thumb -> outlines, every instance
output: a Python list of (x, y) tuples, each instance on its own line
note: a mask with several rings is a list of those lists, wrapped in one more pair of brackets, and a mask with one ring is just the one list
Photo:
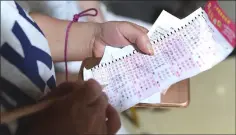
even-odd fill
[(147, 54), (153, 55), (154, 53), (152, 46), (149, 39), (147, 35), (147, 30), (144, 28), (135, 24), (128, 22), (120, 22), (117, 26), (119, 33), (131, 43), (136, 45), (138, 49)]

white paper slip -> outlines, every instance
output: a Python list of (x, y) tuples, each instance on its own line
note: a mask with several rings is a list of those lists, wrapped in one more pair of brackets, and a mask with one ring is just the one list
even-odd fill
[(200, 8), (185, 18), (185, 24), (180, 24), (178, 28), (171, 31), (167, 34), (163, 36), (158, 35), (155, 23), (153, 26), (148, 34), (148, 35), (153, 46), (155, 55), (153, 56), (145, 55), (134, 50), (133, 52), (128, 55), (120, 57), (106, 63), (97, 66), (90, 70), (85, 70), (86, 73), (85, 80), (92, 78), (96, 80), (103, 85), (107, 85), (103, 91), (108, 95), (109, 101), (118, 111), (123, 111), (133, 106), (143, 100), (151, 96), (157, 92), (161, 92), (169, 86), (182, 80), (189, 78), (209, 69), (223, 60), (232, 52), (233, 48), (209, 20), (204, 10)]
[[(178, 28), (179, 24), (180, 26), (182, 22), (183, 21), (178, 18), (174, 16), (167, 12), (168, 11), (163, 10), (155, 22), (153, 27), (156, 27), (158, 32), (157, 37), (159, 33), (159, 37), (160, 36), (166, 35), (169, 32), (175, 28)], [(167, 89), (161, 91), (164, 93), (162, 93), (158, 92), (147, 98), (141, 101), (140, 103), (150, 103), (154, 104), (161, 103), (161, 94), (165, 94), (169, 88), (171, 86), (168, 86)], [(171, 19), (171, 24), (170, 22)]]
[[(163, 10), (157, 20), (156, 20), (154, 24), (159, 32), (160, 36), (167, 34), (168, 32), (174, 28), (178, 28), (176, 27), (179, 26), (181, 22), (181, 20), (174, 16), (164, 10)], [(101, 64), (106, 62), (111, 61), (117, 58), (119, 58), (133, 52), (134, 48), (132, 46), (128, 46), (122, 49), (118, 49), (114, 50), (113, 47), (111, 47), (107, 46), (105, 51), (104, 56), (101, 61)], [(161, 93), (157, 92), (157, 94), (155, 94), (140, 102), (141, 103), (160, 103), (161, 99)], [(168, 90), (169, 86), (167, 89), (163, 91), (164, 93)], [(114, 53), (117, 51), (119, 51), (119, 53)], [(171, 21), (173, 23), (170, 23), (170, 19)], [(114, 55), (115, 54), (117, 55)]]

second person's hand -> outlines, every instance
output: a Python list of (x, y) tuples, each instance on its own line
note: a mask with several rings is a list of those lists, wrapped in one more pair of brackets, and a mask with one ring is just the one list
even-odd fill
[(53, 91), (46, 96), (44, 100), (46, 100), (57, 97), (62, 97), (63, 95), (67, 95), (65, 97), (55, 101), (51, 106), (44, 110), (34, 115), (31, 120), (31, 124), (30, 131), (29, 135), (68, 135), (91, 134), (115, 134), (120, 127), (120, 119), (118, 114), (114, 108), (109, 104), (106, 95), (102, 92), (102, 88), (96, 81), (92, 80), (88, 80), (88, 81), (81, 85), (77, 83), (64, 83), (58, 86), (58, 88)]

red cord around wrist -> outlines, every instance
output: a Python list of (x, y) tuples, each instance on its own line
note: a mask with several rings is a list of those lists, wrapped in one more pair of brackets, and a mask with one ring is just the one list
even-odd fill
[[(97, 9), (93, 8), (89, 8), (89, 9), (83, 11), (78, 14), (75, 14), (72, 21), (68, 24), (66, 31), (65, 43), (64, 54), (65, 67), (66, 77), (66, 81), (68, 81), (68, 72), (67, 57), (67, 53), (68, 43), (69, 31), (73, 23), (78, 21), (80, 17), (89, 16), (97, 16), (98, 12)], [(94, 14), (86, 13), (90, 11), (95, 11), (95, 12)]]

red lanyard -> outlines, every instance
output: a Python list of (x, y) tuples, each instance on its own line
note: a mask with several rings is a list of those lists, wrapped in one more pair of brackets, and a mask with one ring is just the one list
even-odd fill
[[(67, 51), (68, 43), (69, 31), (71, 27), (74, 22), (78, 22), (79, 18), (85, 16), (97, 16), (98, 12), (97, 9), (93, 8), (92, 8), (85, 10), (79, 13), (80, 14), (75, 14), (72, 21), (68, 24), (66, 31), (65, 43), (64, 54), (65, 67), (66, 77), (66, 81), (68, 81), (68, 72), (67, 57)], [(95, 11), (95, 12), (94, 14), (88, 13), (86, 13), (90, 11)]]

